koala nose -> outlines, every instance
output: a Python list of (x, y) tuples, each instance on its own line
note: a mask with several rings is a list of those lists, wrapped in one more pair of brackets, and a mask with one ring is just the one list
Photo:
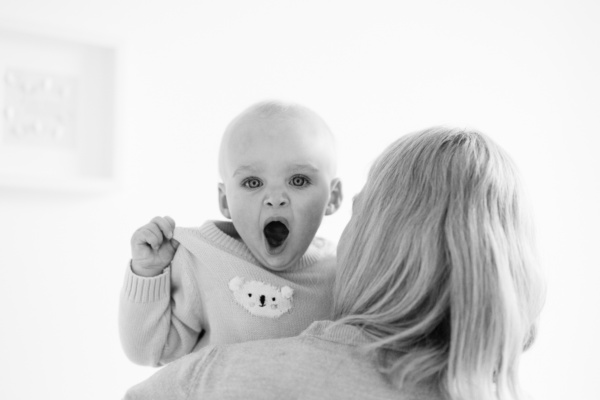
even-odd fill
[(265, 304), (265, 297), (266, 296), (262, 295), (261, 294), (260, 299), (261, 306), (264, 306)]

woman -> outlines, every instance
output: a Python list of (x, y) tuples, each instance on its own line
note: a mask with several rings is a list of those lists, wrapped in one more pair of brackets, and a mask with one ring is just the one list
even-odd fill
[(522, 399), (517, 373), (520, 355), (534, 340), (536, 322), (543, 300), (543, 283), (537, 272), (531, 230), (515, 168), (505, 153), (488, 138), (479, 133), (441, 128), (434, 128), (400, 138), (377, 159), (361, 192), (354, 200), (352, 217), (339, 242), (333, 321), (317, 321), (298, 337), (207, 348), (167, 366), (128, 392), (127, 399), (208, 399), (278, 399), (283, 397), (313, 399)]

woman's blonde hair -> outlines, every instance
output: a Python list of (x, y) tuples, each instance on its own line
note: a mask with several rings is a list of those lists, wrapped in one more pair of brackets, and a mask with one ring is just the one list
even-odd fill
[(480, 132), (443, 128), (433, 128), (400, 138), (374, 162), (363, 190), (355, 199), (352, 218), (338, 246), (338, 271), (334, 296), (335, 320), (360, 327), (375, 340), (368, 348), (378, 356), (381, 368), (398, 384), (435, 382), (449, 398), (462, 400), (519, 399), (521, 395), (517, 375), (519, 356), (534, 340), (536, 323), (544, 297), (544, 284), (537, 271), (537, 263), (529, 217), (514, 165), (505, 152)]

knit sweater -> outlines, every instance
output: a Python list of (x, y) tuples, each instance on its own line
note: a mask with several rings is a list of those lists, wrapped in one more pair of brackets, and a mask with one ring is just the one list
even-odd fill
[(244, 243), (238, 238), (232, 223), (221, 221), (208, 221), (199, 228), (175, 228), (174, 237), (180, 244), (170, 265), (159, 276), (143, 277), (134, 274), (128, 266), (120, 299), (119, 316), (119, 329), (122, 346), (129, 359), (138, 364), (156, 366), (163, 365), (208, 345), (236, 343), (252, 340), (296, 336), (315, 320), (331, 318), (332, 290), (335, 271), (335, 257), (326, 241), (316, 237), (296, 265), (285, 271), (273, 272), (261, 266)]
[(299, 399), (308, 400), (388, 400), (439, 400), (443, 399), (436, 387), (396, 387), (378, 371), (372, 357), (360, 350), (360, 346), (371, 341), (359, 328), (347, 325), (334, 325), (329, 321), (317, 321), (298, 337), (249, 342), (240, 344), (213, 346), (183, 358), (165, 367), (127, 392), (124, 400), (176, 400), (181, 399), (226, 400), (230, 399), (259, 400)]

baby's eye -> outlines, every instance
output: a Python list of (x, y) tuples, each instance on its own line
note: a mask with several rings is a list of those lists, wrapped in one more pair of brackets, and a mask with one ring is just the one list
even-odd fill
[(272, 301), (275, 301), (277, 299), (274, 297), (273, 296)]
[(252, 297), (252, 294), (250, 293), (248, 293), (248, 297)]
[(310, 180), (307, 177), (300, 175), (296, 175), (291, 178), (290, 183), (292, 186), (301, 187), (308, 186), (306, 185), (310, 184)]
[(246, 178), (242, 183), (243, 186), (247, 188), (254, 189), (262, 186), (262, 182), (257, 178)]

